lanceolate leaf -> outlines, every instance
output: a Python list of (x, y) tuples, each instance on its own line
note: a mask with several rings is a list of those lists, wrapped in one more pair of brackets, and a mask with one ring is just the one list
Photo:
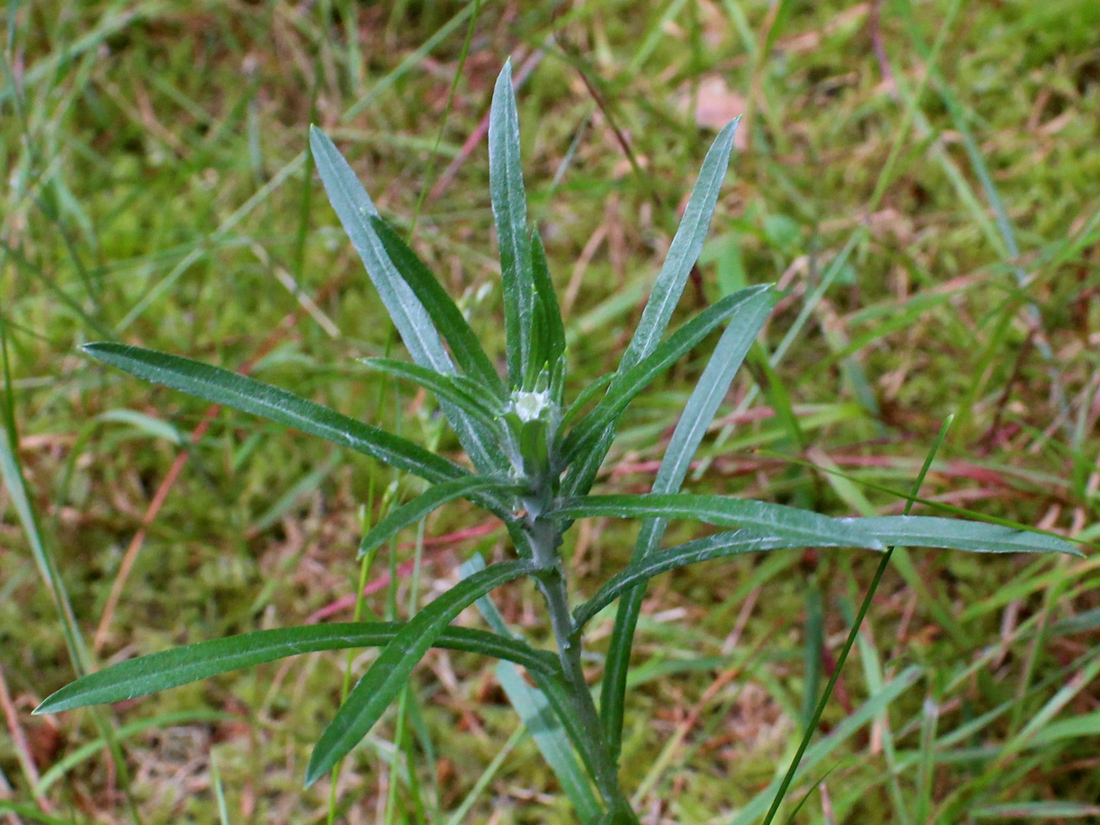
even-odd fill
[[(454, 367), (431, 319), (390, 258), (371, 221), (378, 211), (350, 167), (326, 135), (314, 126), (310, 128), (310, 142), (312, 155), (331, 203), (361, 259), (386, 308), (414, 361), (423, 367), (446, 373), (454, 373)], [(474, 464), (484, 472), (506, 470), (509, 464), (489, 432), (444, 400), (440, 405)]]
[(448, 401), (477, 419), (488, 428), (497, 430), (499, 417), (502, 413), (502, 405), (496, 402), (495, 398), (477, 383), (462, 376), (442, 374), (407, 362), (384, 358), (368, 358), (361, 361), (368, 366), (413, 382), (431, 391), (442, 401)]
[[(775, 302), (776, 294), (770, 290), (746, 302), (731, 319), (693, 391), (676, 426), (657, 473), (652, 489), (654, 493), (678, 493), (699, 446), (736, 374)], [(643, 582), (625, 592), (621, 599), (606, 657), (600, 707), (605, 739), (616, 758), (620, 749), (627, 676), (634, 634), (647, 582)], [(635, 546), (633, 561), (640, 561), (656, 551), (665, 532), (666, 520), (657, 518), (644, 521)]]
[(520, 387), (533, 358), (540, 354), (532, 353), (530, 336), (535, 314), (536, 297), (527, 227), (526, 203), (520, 160), (520, 137), (510, 60), (498, 75), (491, 106), (488, 132), (491, 200), (499, 241), (504, 301), (508, 367), (512, 387)]
[[(543, 326), (545, 337), (545, 345), (541, 359), (552, 367), (560, 363), (565, 353), (566, 342), (564, 325), (551, 276), (544, 246), (539, 232), (536, 228), (532, 233), (532, 245), (533, 281), (539, 313), (543, 319)], [(535, 368), (540, 370), (544, 363), (535, 363)]]
[(567, 438), (563, 450), (567, 466), (578, 457), (592, 452), (592, 447), (599, 443), (602, 432), (612, 427), (632, 400), (651, 382), (665, 371), (716, 327), (754, 298), (761, 298), (767, 287), (754, 287), (725, 297), (683, 325), (649, 355), (624, 374), (622, 381), (613, 381), (605, 396), (589, 414), (579, 422)]
[(310, 145), (313, 157), (330, 202), (361, 259), (384, 304), (413, 359), (423, 366), (442, 372), (453, 372), (450, 359), (428, 314), (395, 268), (369, 220), (378, 214), (377, 209), (343, 156), (327, 136), (318, 127), (310, 126)]
[(505, 394), (503, 384), (477, 338), (459, 309), (432, 273), (416, 254), (381, 217), (372, 216), (371, 224), (395, 267), (434, 321), (449, 346), (456, 360), (468, 377), (482, 385), (503, 399)]
[(702, 250), (729, 162), (738, 121), (734, 120), (721, 130), (707, 154), (680, 224), (652, 290), (638, 327), (621, 360), (616, 381), (626, 381), (625, 373), (654, 350), (662, 338), (689, 276)]
[(386, 542), (403, 529), (414, 524), (445, 503), (460, 498), (472, 499), (476, 493), (487, 490), (505, 492), (515, 490), (515, 482), (509, 479), (471, 475), (456, 480), (435, 485), (413, 500), (395, 509), (372, 528), (362, 539), (358, 554), (360, 558)]
[(611, 372), (595, 379), (581, 390), (563, 414), (560, 426), (564, 428), (570, 425), (589, 403), (593, 401), (601, 391), (605, 389), (613, 376)]
[(916, 516), (887, 516), (852, 519), (847, 520), (886, 545), (950, 549), (983, 553), (1064, 553), (1077, 556), (1083, 555), (1071, 543), (1051, 535), (1032, 531), (1017, 530), (1001, 525), (947, 518)]
[[(732, 150), (734, 135), (738, 121), (734, 120), (720, 132), (707, 154), (679, 227), (650, 295), (641, 320), (613, 378), (611, 390), (630, 385), (630, 371), (657, 348), (703, 246)], [(602, 432), (589, 439), (589, 445), (572, 468), (563, 486), (573, 495), (584, 494), (589, 490), (614, 438), (613, 424), (607, 424)]]
[(671, 494), (646, 494), (642, 495), (611, 495), (566, 499), (548, 515), (572, 518), (597, 517), (635, 517), (686, 518), (720, 526), (751, 528), (787, 541), (801, 542), (800, 546), (826, 545), (859, 547), (875, 550), (885, 549), (883, 543), (861, 527), (861, 520), (832, 518), (809, 511), (765, 502), (715, 495)]
[(824, 539), (809, 542), (794, 535), (789, 536), (769, 535), (764, 529), (746, 528), (730, 532), (724, 532), (655, 552), (644, 558), (633, 562), (602, 586), (594, 596), (574, 611), (574, 627), (580, 629), (601, 610), (625, 592), (659, 574), (700, 562), (742, 554), (803, 547), (851, 546), (848, 541)]
[(327, 772), (365, 736), (382, 715), (396, 695), (406, 685), (410, 675), (425, 653), (463, 609), (496, 587), (533, 571), (535, 567), (530, 561), (514, 561), (491, 566), (464, 580), (429, 604), (405, 624), (383, 651), (373, 665), (357, 684), (322, 735), (314, 751), (307, 771), (306, 784), (310, 785)]
[(568, 495), (584, 495), (589, 491), (597, 476), (600, 468), (616, 437), (615, 425), (606, 426), (594, 441), (590, 440), (578, 454), (563, 480), (561, 487), (563, 492)]
[(678, 493), (698, 448), (719, 407), (729, 390), (731, 382), (768, 317), (779, 295), (770, 288), (744, 290), (750, 294), (731, 316), (728, 326), (719, 340), (703, 373), (693, 390), (667, 447), (653, 484), (652, 493)]
[(85, 346), (84, 351), (95, 358), (143, 379), (170, 387), (211, 402), (224, 405), (280, 423), (370, 456), (433, 482), (440, 482), (468, 475), (467, 470), (411, 442), (302, 398), (282, 389), (230, 371), (174, 355), (112, 343), (93, 343)]
[[(125, 661), (77, 680), (52, 694), (35, 710), (35, 714), (54, 713), (88, 705), (121, 701), (182, 685), (224, 673), (298, 654), (325, 650), (384, 646), (393, 640), (406, 624), (401, 622), (350, 622), (305, 626), (261, 631), (193, 644)], [(482, 654), (510, 661), (551, 677), (559, 673), (556, 657), (548, 652), (535, 650), (523, 642), (496, 634), (468, 628), (450, 627), (434, 640), (433, 646)]]

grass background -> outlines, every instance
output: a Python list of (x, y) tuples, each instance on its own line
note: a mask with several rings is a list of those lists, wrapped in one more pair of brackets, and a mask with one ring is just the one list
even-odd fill
[[(307, 124), (320, 123), (341, 146), (384, 213), (415, 237), (415, 246), (464, 305), (491, 352), (504, 351), (483, 127), (495, 74), (509, 54), (516, 66), (528, 196), (568, 312), (574, 393), (617, 362), (716, 125), (743, 113), (738, 148), (686, 311), (747, 283), (778, 282), (785, 294), (762, 339), (775, 371), (742, 374), (703, 453), (692, 489), (751, 495), (841, 514), (896, 512), (945, 416), (958, 415), (922, 492), (930, 501), (1096, 540), (1100, 398), (1100, 7), (1094, 3), (782, 2), (703, 0), (640, 3), (269, 2), (14, 2), (6, 5), (0, 123), (6, 182), (0, 214), (0, 312), (4, 333), (8, 451), (0, 503), (0, 694), (7, 726), (0, 738), (0, 807), (13, 822), (213, 822), (365, 822), (444, 822), (469, 800), (464, 822), (572, 822), (551, 775), (505, 702), (487, 661), (437, 650), (419, 668), (403, 726), (382, 724), (344, 766), (335, 785), (300, 791), (310, 746), (334, 711), (348, 660), (339, 654), (309, 655), (108, 708), (41, 719), (28, 711), (82, 668), (235, 632), (351, 616), (360, 505), (415, 489), (364, 458), (98, 367), (77, 352), (81, 342), (109, 339), (175, 352), (252, 374), (449, 452), (430, 402), (359, 368), (355, 359), (400, 347), (304, 156)], [(824, 721), (816, 760), (791, 797), (797, 822), (1097, 821), (1100, 816), (1100, 601), (1095, 560), (974, 557), (921, 551), (897, 554)], [(624, 745), (623, 778), (649, 823), (752, 822), (752, 804), (787, 761), (877, 559), (809, 551), (712, 564), (654, 581), (639, 642)], [(426, 523), (418, 572), (412, 535), (371, 573), (373, 613), (404, 612), (414, 577), (422, 600), (453, 582), (461, 558), (508, 553), (504, 536), (477, 510), (456, 505)], [(703, 347), (636, 403), (600, 483), (605, 490), (644, 490), (707, 350)], [(590, 593), (629, 557), (631, 527), (597, 520), (579, 524), (569, 553), (579, 592)], [(543, 624), (530, 588), (502, 591), (504, 614), (539, 638)], [(596, 653), (609, 623), (593, 625)]]

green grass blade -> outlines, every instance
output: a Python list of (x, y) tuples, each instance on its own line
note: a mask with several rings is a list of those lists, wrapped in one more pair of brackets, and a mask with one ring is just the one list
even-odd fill
[[(829, 680), (815, 710), (814, 716), (806, 727), (789, 767), (782, 777), (776, 780), (776, 790), (762, 825), (771, 825), (805, 757), (810, 754), (810, 742), (817, 729), (822, 715), (843, 670), (844, 666), (857, 638), (861, 626), (896, 547), (892, 545), (887, 548), (876, 570), (866, 595), (851, 626), (847, 640), (841, 650)], [(943, 443), (955, 417), (951, 414), (944, 422), (918, 474), (904, 509), (905, 516), (910, 512), (936, 454)]]
[[(190, 683), (217, 675), (298, 654), (326, 650), (386, 646), (406, 627), (404, 622), (347, 622), (266, 630), (197, 643), (125, 661), (72, 682), (46, 698), (35, 710), (34, 714), (55, 713), (89, 705), (121, 701)], [(486, 655), (515, 662), (532, 670), (552, 675), (557, 673), (557, 661), (553, 654), (536, 650), (521, 641), (489, 632), (452, 626), (432, 641), (434, 646)]]
[(504, 385), (473, 331), (460, 310), (429, 269), (389, 224), (379, 216), (371, 216), (370, 223), (397, 271), (435, 322), (459, 365), (468, 377), (491, 389), (495, 395), (504, 398)]
[(911, 547), (929, 547), (983, 553), (1063, 553), (1080, 557), (1084, 556), (1072, 544), (1049, 534), (1025, 530), (1018, 530), (995, 524), (925, 516), (884, 516), (850, 520), (884, 544)]
[[(577, 766), (574, 752), (580, 755), (590, 776), (595, 774), (590, 756), (585, 750), (585, 735), (565, 693), (558, 672), (548, 673), (528, 669), (536, 687), (526, 683), (510, 662), (502, 661), (497, 666), (497, 678), (508, 700), (533, 736), (536, 745), (577, 811), (590, 811), (595, 804), (591, 785)], [(476, 599), (477, 610), (498, 636), (510, 636), (510, 632), (491, 595)], [(485, 563), (480, 555), (474, 555), (460, 565), (459, 572), (464, 578), (485, 569)]]
[(78, 825), (78, 820), (71, 818), (62, 819), (42, 812), (36, 805), (28, 803), (26, 804), (9, 801), (0, 801), (0, 814), (4, 814), (10, 817), (16, 817), (15, 822), (22, 822), (21, 818), (44, 825)]
[[(924, 673), (921, 667), (914, 665), (905, 669), (879, 691), (868, 699), (851, 714), (840, 721), (829, 734), (807, 749), (797, 776), (802, 777), (812, 771), (863, 726), (870, 723), (888, 708), (892, 702), (916, 683)], [(777, 777), (730, 819), (725, 825), (754, 825), (767, 810), (770, 803), (783, 781), (783, 777)]]
[[(665, 451), (652, 488), (654, 493), (675, 493), (679, 491), (693, 458), (733, 379), (775, 303), (777, 293), (771, 291), (752, 297), (735, 313), (716, 346), (704, 371), (692, 392)], [(627, 675), (635, 630), (645, 591), (644, 581), (641, 585), (626, 592), (622, 598), (609, 644), (602, 685), (600, 707), (605, 739), (616, 759), (620, 749)], [(633, 561), (644, 559), (657, 549), (665, 530), (665, 519), (651, 519), (644, 523), (634, 549)]]
[(496, 776), (515, 747), (529, 735), (525, 727), (521, 722), (509, 738), (500, 748), (478, 778), (461, 803), (454, 810), (444, 825), (461, 825), (469, 821), (467, 818), (474, 804)]
[[(421, 366), (448, 374), (454, 373), (454, 366), (429, 315), (390, 258), (370, 219), (379, 213), (348, 164), (328, 137), (318, 128), (310, 126), (310, 145), (316, 167), (321, 177), (330, 201), (379, 294), (385, 307), (414, 361)], [(442, 402), (444, 412), (474, 464), (484, 471), (507, 469), (508, 463), (492, 438), (481, 428), (474, 425), (461, 410)]]
[[(567, 437), (563, 449), (564, 461), (568, 466), (580, 456), (584, 459), (576, 466), (582, 471), (593, 461), (602, 461), (606, 449), (602, 454), (594, 448), (601, 444), (604, 432), (612, 428), (622, 413), (634, 398), (715, 328), (741, 310), (745, 304), (765, 292), (770, 287), (754, 287), (723, 298), (700, 313), (682, 326), (648, 355), (625, 373), (616, 376), (603, 399), (576, 426)], [(571, 470), (572, 478), (581, 478), (578, 474)]]
[(662, 338), (690, 274), (702, 250), (729, 162), (738, 120), (733, 120), (720, 131), (707, 154), (679, 226), (654, 285), (638, 326), (621, 360), (615, 381), (625, 381), (627, 372), (655, 349)]
[(582, 822), (587, 822), (600, 815), (602, 810), (595, 798), (590, 781), (582, 769), (557, 717), (551, 710), (547, 695), (527, 683), (513, 665), (502, 661), (496, 668), (497, 678), (508, 698), (534, 739), (538, 748), (559, 781), (562, 790), (571, 802)]
[(853, 543), (846, 537), (829, 538), (823, 535), (808, 541), (803, 533), (779, 535), (755, 528), (742, 529), (715, 534), (654, 553), (643, 559), (633, 562), (609, 580), (588, 601), (577, 607), (573, 614), (575, 630), (581, 628), (604, 608), (624, 593), (656, 576), (688, 565), (742, 554), (812, 546), (819, 547), (850, 547)]
[(691, 519), (724, 527), (747, 527), (781, 539), (804, 542), (802, 546), (830, 545), (858, 547), (874, 550), (884, 550), (884, 544), (862, 526), (864, 519), (831, 518), (811, 511), (765, 502), (718, 495), (676, 494), (651, 494), (638, 495), (597, 495), (564, 500), (547, 515), (571, 518), (602, 517), (646, 517)]
[(327, 772), (365, 736), (408, 682), (408, 678), (425, 653), (461, 611), (494, 588), (531, 572), (535, 567), (530, 561), (513, 561), (494, 565), (464, 580), (429, 604), (405, 624), (354, 688), (316, 745), (307, 770), (306, 785), (310, 785)]
[(520, 136), (510, 60), (505, 65), (497, 78), (490, 111), (488, 135), (491, 201), (499, 242), (505, 316), (509, 384), (515, 388), (531, 389), (527, 382), (535, 377), (530, 373), (541, 366), (543, 353), (533, 352), (531, 335), (537, 302), (527, 226), (526, 201), (520, 161)]
[[(541, 732), (535, 738), (536, 745), (559, 779), (563, 789), (576, 789), (576, 795), (569, 798), (578, 811), (588, 809), (592, 800), (592, 789), (586, 780), (578, 781), (576, 776), (577, 768), (573, 753), (580, 754), (590, 777), (596, 774), (590, 755), (586, 750), (586, 738), (577, 715), (573, 711), (559, 675), (529, 670), (536, 687), (527, 685), (508, 661), (498, 664), (498, 677), (503, 689), (528, 730)], [(510, 629), (489, 595), (476, 601), (476, 607), (491, 628), (500, 636), (511, 636)], [(460, 566), (460, 575), (466, 577), (485, 568), (481, 555), (474, 555)], [(514, 678), (500, 678), (503, 670), (515, 674)], [(512, 691), (510, 685), (523, 684), (523, 690)], [(547, 708), (553, 713), (548, 719)]]
[(1069, 801), (1038, 801), (987, 805), (973, 808), (969, 812), (969, 817), (975, 820), (992, 820), (1004, 823), (1009, 820), (1032, 821), (1051, 819), (1060, 821), (1072, 818), (1091, 819), (1095, 822), (1100, 815), (1100, 805), (1089, 803)]
[(806, 624), (803, 655), (804, 665), (804, 679), (803, 698), (799, 720), (804, 727), (811, 723), (817, 703), (818, 691), (822, 670), (822, 653), (825, 642), (825, 608), (820, 582), (816, 575), (811, 577), (805, 597)]
[[(154, 728), (168, 728), (203, 722), (213, 723), (234, 721), (235, 717), (231, 713), (206, 709), (174, 712), (138, 720), (119, 727), (114, 733), (119, 743)], [(68, 750), (65, 755), (56, 760), (41, 776), (38, 783), (30, 790), (35, 797), (45, 795), (54, 785), (63, 780), (77, 768), (100, 752), (108, 749), (111, 745), (103, 736), (89, 740), (72, 750)]]
[(215, 796), (219, 814), (219, 823), (222, 825), (229, 825), (230, 822), (226, 803), (224, 790), (214, 753), (210, 753), (210, 766), (214, 796)]
[(109, 410), (96, 417), (96, 421), (126, 424), (146, 436), (163, 439), (176, 446), (184, 446), (188, 438), (177, 427), (167, 421), (133, 410), (123, 408), (121, 409)]
[(449, 402), (491, 429), (498, 430), (498, 420), (503, 411), (502, 405), (493, 403), (493, 395), (489, 396), (488, 404), (483, 398), (486, 394), (485, 389), (474, 381), (461, 376), (443, 374), (411, 363), (385, 358), (360, 359), (363, 364), (402, 379), (408, 380), (434, 393), (439, 400)]
[(173, 388), (214, 403), (220, 404), (288, 426), (367, 455), (433, 482), (451, 480), (469, 474), (464, 468), (438, 456), (411, 442), (302, 398), (282, 389), (230, 371), (178, 356), (114, 343), (85, 344), (84, 351), (101, 361), (145, 380)]
[(43, 536), (31, 493), (27, 484), (18, 450), (18, 431), (14, 415), (12, 385), (8, 359), (6, 330), (0, 322), (0, 356), (2, 360), (4, 393), (0, 403), (0, 477), (5, 495), (23, 528), (36, 569), (53, 602), (73, 667), (79, 675), (89, 671), (90, 656), (80, 629), (65, 582), (60, 573), (53, 552)]
[(1040, 747), (1065, 740), (1100, 736), (1100, 711), (1094, 711), (1090, 713), (1075, 715), (1070, 718), (1052, 722), (1043, 727), (1026, 741), (1032, 747)]
[(404, 529), (418, 522), (443, 504), (459, 498), (470, 498), (476, 493), (487, 490), (506, 492), (515, 489), (515, 482), (509, 479), (472, 475), (435, 485), (411, 501), (395, 509), (373, 527), (362, 539), (358, 553), (359, 559), (384, 544)]

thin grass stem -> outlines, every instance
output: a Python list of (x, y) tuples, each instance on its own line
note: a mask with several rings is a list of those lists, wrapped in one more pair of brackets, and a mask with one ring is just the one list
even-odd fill
[[(869, 609), (875, 593), (889, 564), (891, 556), (895, 548), (891, 546), (887, 548), (873, 577), (868, 591), (852, 624), (847, 640), (839, 655), (832, 674), (788, 770), (763, 821), (763, 825), (770, 825), (774, 819), (792, 782), (840, 676), (849, 654), (857, 639), (860, 627)], [(908, 515), (926, 475), (939, 448), (945, 439), (954, 417), (950, 415), (945, 421), (923, 464), (905, 507), (904, 514)]]

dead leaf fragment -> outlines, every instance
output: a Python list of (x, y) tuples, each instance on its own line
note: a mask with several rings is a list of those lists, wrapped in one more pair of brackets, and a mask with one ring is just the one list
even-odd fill
[[(730, 88), (725, 78), (717, 73), (702, 77), (697, 94), (694, 98), (694, 120), (697, 126), (713, 131), (718, 131), (736, 117), (743, 114), (748, 106), (745, 97), (738, 92)], [(678, 109), (686, 114), (693, 102), (692, 90), (689, 86), (681, 89), (677, 94)], [(735, 137), (735, 144), (738, 149), (743, 149), (747, 141), (747, 134), (739, 130)]]

